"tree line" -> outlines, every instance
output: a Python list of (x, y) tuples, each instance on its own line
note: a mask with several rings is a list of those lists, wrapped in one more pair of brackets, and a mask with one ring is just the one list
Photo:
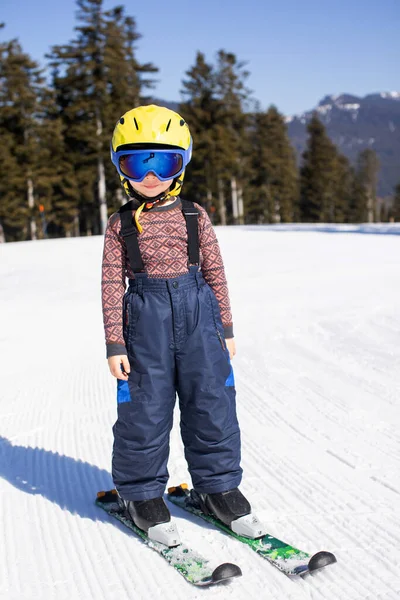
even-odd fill
[[(136, 45), (140, 38), (134, 18), (126, 14), (123, 6), (104, 11), (103, 0), (77, 0), (75, 36), (67, 44), (50, 47), (45, 69), (25, 53), (16, 38), (0, 44), (0, 240), (7, 241), (104, 233), (107, 217), (126, 200), (119, 179), (109, 158), (110, 138), (117, 119), (129, 108), (151, 102), (157, 67), (150, 63), (140, 63), (136, 57)], [(360, 222), (395, 219), (400, 221), (400, 183), (396, 188), (390, 213), (377, 203), (376, 188), (379, 165), (375, 153), (369, 149), (360, 153), (357, 164), (353, 167), (331, 141), (316, 113), (308, 125), (308, 142), (299, 164), (288, 137), (284, 116), (273, 106), (263, 112), (247, 87), (248, 71), (236, 55), (221, 49), (212, 63), (200, 51), (182, 81), (182, 100), (178, 109), (189, 124), (194, 141), (193, 157), (185, 176), (184, 196), (205, 206), (214, 223)]]

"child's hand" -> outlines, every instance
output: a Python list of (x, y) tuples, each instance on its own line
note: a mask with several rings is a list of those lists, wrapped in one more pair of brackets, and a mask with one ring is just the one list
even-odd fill
[(118, 379), (124, 380), (128, 380), (128, 375), (130, 372), (130, 366), (128, 358), (126, 355), (119, 355), (117, 356), (113, 356), (108, 358), (108, 363), (111, 374)]
[(229, 351), (230, 359), (233, 359), (236, 353), (236, 349), (235, 342), (234, 338), (229, 338), (225, 340), (228, 351)]

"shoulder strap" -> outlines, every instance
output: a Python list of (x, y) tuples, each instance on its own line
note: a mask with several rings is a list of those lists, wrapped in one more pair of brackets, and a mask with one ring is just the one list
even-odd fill
[(199, 216), (199, 212), (192, 202), (182, 199), (181, 198), (182, 211), (185, 218), (188, 236), (188, 262), (192, 265), (200, 265), (199, 246), (198, 221)]
[(121, 222), (121, 234), (126, 242), (128, 256), (131, 267), (134, 273), (144, 272), (144, 264), (141, 255), (138, 242), (138, 231), (132, 217), (132, 210), (134, 210), (133, 202), (129, 201), (120, 208), (119, 211)]

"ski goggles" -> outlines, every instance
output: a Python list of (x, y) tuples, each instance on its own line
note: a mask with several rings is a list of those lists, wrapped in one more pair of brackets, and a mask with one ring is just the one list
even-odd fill
[(111, 158), (120, 176), (136, 182), (141, 182), (150, 173), (154, 173), (159, 180), (166, 181), (175, 178), (181, 174), (190, 160), (192, 145), (188, 150), (180, 149), (153, 149), (123, 150), (115, 152), (111, 149)]

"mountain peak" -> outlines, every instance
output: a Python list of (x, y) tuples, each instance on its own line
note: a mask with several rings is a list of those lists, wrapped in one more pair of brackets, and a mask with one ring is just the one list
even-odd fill
[(327, 95), (319, 102), (318, 106), (322, 106), (333, 105), (337, 106), (339, 108), (344, 106), (348, 104), (358, 104), (360, 101), (360, 97), (349, 94), (343, 93), (339, 95)]

